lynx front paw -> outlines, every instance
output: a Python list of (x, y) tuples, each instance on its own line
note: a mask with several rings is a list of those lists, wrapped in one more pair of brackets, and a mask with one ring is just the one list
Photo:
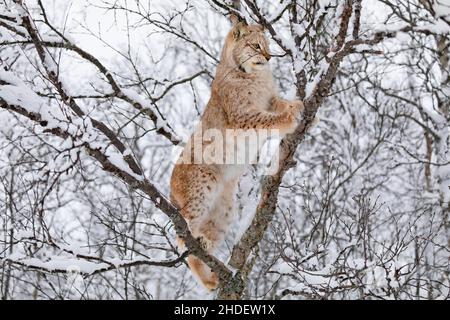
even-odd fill
[(212, 272), (209, 278), (208, 279), (204, 279), (203, 282), (206, 287), (209, 291), (213, 291), (213, 290), (217, 289), (219, 283), (219, 279), (216, 273)]
[(203, 249), (207, 251), (212, 247), (212, 242), (210, 240), (203, 236), (199, 236), (197, 239), (200, 243)]
[(294, 112), (290, 111), (285, 111), (282, 115), (283, 121), (280, 127), (279, 128), (282, 132), (284, 134), (288, 133), (292, 133), (294, 131), (298, 124), (298, 120), (296, 119), (296, 115)]
[(304, 113), (303, 112), (305, 108), (303, 102), (300, 100), (292, 100), (294, 101), (290, 101), (289, 104), (292, 111), (296, 114)]

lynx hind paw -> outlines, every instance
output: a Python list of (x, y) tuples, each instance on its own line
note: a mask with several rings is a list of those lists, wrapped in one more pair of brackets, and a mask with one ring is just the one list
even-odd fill
[(201, 245), (203, 249), (207, 251), (208, 250), (212, 247), (212, 242), (210, 240), (203, 236), (200, 236), (197, 238)]
[(219, 284), (219, 279), (216, 273), (212, 272), (210, 277), (209, 279), (205, 279), (204, 284), (205, 286), (210, 292), (216, 290)]

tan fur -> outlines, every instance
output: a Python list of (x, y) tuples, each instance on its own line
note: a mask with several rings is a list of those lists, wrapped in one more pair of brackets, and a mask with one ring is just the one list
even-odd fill
[[(211, 97), (201, 120), (201, 133), (208, 129), (215, 128), (223, 132), (227, 129), (279, 129), (282, 135), (293, 132), (297, 124), (296, 118), (303, 109), (301, 101), (287, 101), (279, 97), (268, 64), (270, 57), (267, 40), (264, 35), (262, 27), (258, 25), (248, 25), (237, 21), (227, 36), (212, 88)], [(233, 217), (233, 204), (238, 182), (245, 167), (241, 165), (219, 164), (189, 164), (177, 163), (174, 168), (171, 179), (171, 199), (188, 223), (193, 236), (200, 238), (208, 252), (213, 253), (223, 240), (228, 227)], [(188, 263), (192, 271), (208, 289), (215, 289), (218, 284), (218, 278), (204, 263), (194, 256), (189, 256)], [(193, 151), (193, 146), (189, 142), (183, 152)]]

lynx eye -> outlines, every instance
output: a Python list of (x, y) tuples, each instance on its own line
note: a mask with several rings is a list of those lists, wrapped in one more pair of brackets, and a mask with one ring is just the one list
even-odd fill
[(253, 44), (252, 47), (258, 50), (261, 50), (262, 49), (260, 45), (258, 44)]

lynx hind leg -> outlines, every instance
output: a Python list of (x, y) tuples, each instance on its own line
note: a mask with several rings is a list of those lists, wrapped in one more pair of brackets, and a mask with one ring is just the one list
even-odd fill
[[(226, 231), (224, 221), (219, 222), (212, 217), (216, 217), (214, 210), (210, 216), (206, 217), (203, 222), (199, 227), (199, 230), (200, 240), (209, 254), (212, 254), (216, 248), (220, 245), (224, 237), (225, 231)], [(218, 276), (202, 261), (191, 254), (188, 258), (188, 264), (191, 270), (208, 290), (213, 290), (217, 288), (218, 284)]]
[[(207, 215), (211, 208), (210, 204), (213, 199), (209, 199), (210, 197), (202, 195), (200, 192), (196, 197), (191, 197), (186, 201), (180, 202), (184, 205), (179, 209), (181, 214), (187, 223), (192, 236), (196, 238), (200, 237), (199, 231), (199, 227), (201, 224), (201, 220)], [(184, 240), (178, 236), (176, 238), (177, 245), (179, 250), (185, 250), (186, 248)]]
[(199, 165), (182, 165), (176, 166), (172, 175), (171, 188), (171, 200), (178, 208), (183, 216), (187, 221), (192, 233), (196, 232), (196, 226), (203, 217), (206, 216), (213, 206), (219, 190), (217, 173), (205, 166)]
[[(211, 253), (213, 244), (201, 231), (205, 221), (210, 213), (220, 192), (221, 187), (218, 183), (218, 178), (213, 170), (203, 166), (189, 166), (181, 167), (174, 168), (172, 191), (171, 195), (172, 201), (176, 204), (187, 223), (193, 237), (198, 238), (207, 252)], [(211, 290), (217, 287), (218, 279), (216, 275), (212, 273), (209, 267), (199, 259), (193, 255), (189, 255), (187, 261), (192, 273), (202, 282), (205, 287)], [(185, 242), (179, 237), (177, 237), (178, 246), (181, 250), (185, 248)]]
[(223, 241), (234, 216), (235, 212), (235, 203), (234, 198), (237, 185), (237, 179), (224, 184), (223, 189), (213, 207), (210, 213), (203, 222), (199, 232), (211, 243), (211, 249), (216, 249)]
[[(210, 291), (211, 291), (217, 288), (219, 281), (218, 276), (200, 259), (193, 255), (189, 255), (187, 261), (190, 269), (194, 276)], [(206, 234), (202, 234), (201, 227), (200, 225), (197, 231), (193, 232), (194, 237), (197, 237), (200, 241), (205, 250), (211, 254), (214, 249), (213, 244), (206, 236)], [(184, 241), (180, 239), (179, 241), (184, 247)]]
[[(223, 189), (208, 216), (203, 220), (199, 229), (199, 233), (204, 242), (207, 246), (206, 250), (210, 253), (212, 253), (220, 246), (224, 239), (227, 231), (235, 212), (234, 201), (234, 194), (237, 181), (233, 181), (224, 185)], [(202, 282), (204, 286), (210, 290), (217, 288), (218, 282), (218, 277), (207, 265), (194, 256), (190, 261), (188, 258), (188, 263), (193, 271)]]

